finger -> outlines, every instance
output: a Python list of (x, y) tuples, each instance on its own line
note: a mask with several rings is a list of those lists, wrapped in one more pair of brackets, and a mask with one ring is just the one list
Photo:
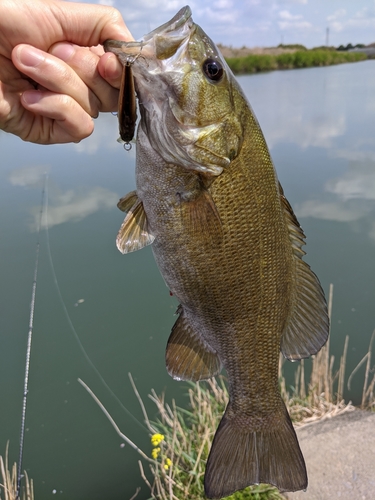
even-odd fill
[(115, 54), (108, 52), (101, 56), (97, 67), (99, 72), (104, 79), (112, 86), (116, 88), (120, 88), (122, 73), (122, 65)]
[[(63, 32), (69, 34), (69, 38), (62, 38), (82, 46), (95, 46), (103, 43), (106, 39), (111, 38), (128, 41), (133, 40), (132, 36), (124, 22), (119, 11), (111, 7), (100, 5), (92, 5), (85, 3), (78, 3), (72, 2), (68, 4), (57, 3), (52, 5), (54, 10), (54, 15), (61, 25)], [(77, 19), (85, 19), (85, 23), (77, 23)]]
[(94, 124), (90, 115), (83, 110), (75, 100), (64, 94), (58, 94), (51, 92), (43, 92), (36, 90), (28, 90), (23, 93), (21, 97), (21, 103), (25, 109), (35, 115), (34, 120), (29, 127), (25, 127), (20, 123), (22, 134), (16, 134), (21, 136), (24, 140), (42, 144), (77, 142), (89, 136), (93, 132)]
[[(12, 49), (12, 61), (19, 71), (47, 89), (58, 94), (66, 94), (74, 99), (86, 112), (92, 116), (97, 116), (100, 104), (94, 93), (90, 92), (87, 86), (72, 68), (67, 64), (56, 57), (29, 45), (21, 44)], [(93, 53), (93, 57), (96, 57)]]
[(118, 96), (114, 89), (100, 74), (97, 67), (100, 58), (98, 53), (103, 53), (103, 47), (95, 47), (91, 49), (81, 47), (68, 43), (57, 43), (50, 48), (49, 53), (67, 63), (75, 72), (95, 95), (99, 102), (99, 111), (112, 111), (116, 109)]
[(10, 132), (12, 132), (12, 127), (19, 122), (20, 116), (23, 112), (23, 109), (20, 103), (20, 96), (23, 91), (35, 88), (32, 84), (20, 74), (9, 59), (1, 55), (0, 56), (0, 129)]

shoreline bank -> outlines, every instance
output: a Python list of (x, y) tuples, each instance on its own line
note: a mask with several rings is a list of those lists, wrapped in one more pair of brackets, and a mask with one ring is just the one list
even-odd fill
[(373, 496), (375, 484), (375, 413), (355, 408), (354, 410), (335, 417), (318, 421), (310, 425), (295, 429), (306, 462), (309, 480), (309, 485), (306, 492), (302, 491), (284, 494), (289, 500), (330, 500), (334, 498), (339, 498), (343, 500), (370, 500)]

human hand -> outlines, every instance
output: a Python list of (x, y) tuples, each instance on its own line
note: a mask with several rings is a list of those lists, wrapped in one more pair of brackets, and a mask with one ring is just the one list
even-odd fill
[(77, 142), (91, 134), (94, 127), (92, 119), (101, 111), (116, 110), (118, 93), (114, 87), (118, 87), (121, 75), (121, 67), (114, 54), (103, 54), (103, 48), (97, 45), (108, 38), (132, 39), (118, 11), (101, 5), (79, 4), (66, 2), (34, 0), (15, 0), (0, 3), (0, 129), (16, 134), (25, 140), (43, 144)]

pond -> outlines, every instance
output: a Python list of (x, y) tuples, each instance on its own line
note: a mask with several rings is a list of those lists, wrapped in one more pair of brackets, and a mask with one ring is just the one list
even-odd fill
[[(123, 257), (115, 248), (115, 238), (124, 216), (116, 207), (117, 200), (134, 188), (135, 147), (128, 153), (117, 142), (117, 119), (108, 113), (97, 120), (94, 135), (78, 145), (33, 146), (5, 133), (0, 133), (0, 232), (1, 307), (0, 324), (1, 347), (0, 352), (0, 453), (4, 454), (6, 443), (10, 439), (10, 460), (17, 460), (26, 347), (37, 235), (36, 228), (45, 176), (48, 172), (48, 228), (44, 216), (40, 242), (40, 258), (34, 324), (25, 444), (24, 467), (33, 479), (36, 499), (65, 498), (71, 500), (130, 499), (138, 486), (143, 487), (137, 499), (148, 499), (147, 490), (139, 474), (136, 453), (121, 441), (99, 408), (76, 380), (82, 378), (98, 396), (124, 432), (149, 454), (152, 446), (142, 423), (143, 417), (127, 375), (131, 373), (153, 419), (156, 415), (155, 407), (146, 399), (152, 387), (158, 394), (166, 389), (168, 398), (175, 397), (181, 403), (185, 402), (186, 384), (170, 380), (164, 366), (165, 345), (175, 318), (176, 301), (170, 295), (155, 265), (150, 248)], [(331, 346), (337, 360), (341, 355), (346, 334), (350, 336), (347, 366), (347, 375), (366, 354), (375, 320), (375, 60), (360, 63), (246, 76), (239, 78), (264, 132), (282, 185), (307, 236), (306, 259), (320, 279), (327, 294), (330, 282), (334, 284)], [(361, 395), (363, 372), (358, 373), (346, 397), (358, 403)]]

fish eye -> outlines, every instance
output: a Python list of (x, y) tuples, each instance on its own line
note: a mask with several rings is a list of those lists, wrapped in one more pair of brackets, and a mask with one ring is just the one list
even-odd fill
[(219, 61), (209, 58), (208, 57), (203, 64), (203, 71), (206, 76), (209, 80), (217, 82), (217, 81), (221, 80), (222, 77), (224, 73), (224, 70), (222, 65)]

